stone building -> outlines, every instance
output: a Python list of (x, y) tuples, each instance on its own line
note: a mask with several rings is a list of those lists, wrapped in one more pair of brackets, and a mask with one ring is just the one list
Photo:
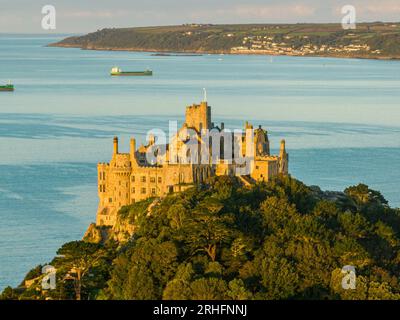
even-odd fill
[(267, 181), (279, 174), (288, 174), (288, 155), (285, 148), (285, 141), (282, 139), (279, 155), (270, 155), (270, 145), (267, 132), (259, 126), (256, 130), (246, 121), (244, 132), (234, 133), (224, 127), (223, 122), (217, 127), (211, 120), (211, 108), (206, 102), (202, 102), (198, 105), (195, 104), (186, 108), (185, 124), (173, 135), (168, 144), (158, 145), (154, 136), (150, 136), (148, 143), (137, 148), (135, 138), (130, 139), (130, 153), (120, 153), (118, 147), (118, 137), (113, 138), (113, 154), (110, 163), (98, 163), (98, 192), (100, 200), (97, 214), (96, 225), (113, 226), (116, 221), (117, 212), (123, 206), (150, 198), (162, 197), (170, 193), (179, 192), (198, 184), (204, 183), (209, 177), (217, 175), (237, 175), (246, 186), (257, 181)]

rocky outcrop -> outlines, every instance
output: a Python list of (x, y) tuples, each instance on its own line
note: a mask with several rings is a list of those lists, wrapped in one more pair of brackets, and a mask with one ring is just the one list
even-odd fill
[(86, 231), (82, 240), (87, 242), (94, 243), (103, 243), (107, 241), (110, 237), (110, 235), (112, 231), (110, 227), (98, 226), (97, 227), (95, 223), (91, 223)]
[(142, 201), (132, 205), (123, 207), (118, 213), (114, 226), (99, 226), (94, 223), (90, 224), (82, 240), (87, 242), (96, 243), (103, 243), (109, 240), (115, 241), (119, 243), (125, 243), (132, 237), (137, 228), (136, 221), (141, 217), (150, 215), (153, 208), (160, 202), (160, 198), (155, 198)]

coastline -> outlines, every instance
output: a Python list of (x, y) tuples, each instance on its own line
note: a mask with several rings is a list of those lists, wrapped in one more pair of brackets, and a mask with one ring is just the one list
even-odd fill
[(378, 57), (362, 55), (348, 55), (332, 54), (328, 55), (320, 54), (309, 54), (305, 55), (287, 54), (278, 54), (263, 52), (262, 51), (258, 52), (255, 50), (249, 50), (240, 52), (229, 50), (171, 50), (148, 48), (134, 48), (112, 47), (88, 46), (74, 45), (70, 44), (56, 43), (52, 43), (47, 45), (47, 47), (74, 48), (83, 50), (104, 51), (146, 52), (153, 53), (162, 53), (169, 54), (173, 53), (178, 54), (182, 54), (201, 55), (208, 54), (241, 55), (273, 56), (305, 57), (333, 58), (342, 59), (360, 59), (371, 60), (394, 61), (399, 61), (400, 57), (380, 56)]

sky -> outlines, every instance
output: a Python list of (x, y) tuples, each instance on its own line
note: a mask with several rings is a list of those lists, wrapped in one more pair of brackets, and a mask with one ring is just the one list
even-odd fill
[[(125, 27), (163, 25), (174, 25), (186, 23), (290, 23), (307, 22), (311, 23), (326, 22), (340, 23), (343, 16), (340, 9), (345, 5), (352, 5), (356, 8), (357, 22), (378, 21), (396, 22), (400, 21), (400, 0), (253, 0), (0, 0), (0, 33), (85, 33), (108, 27)], [(53, 5), (56, 10), (56, 30), (43, 30), (41, 24), (43, 16), (41, 8), (46, 5)]]

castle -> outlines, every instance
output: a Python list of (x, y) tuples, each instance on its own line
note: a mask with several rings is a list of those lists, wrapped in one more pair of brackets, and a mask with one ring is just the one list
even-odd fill
[(153, 135), (148, 135), (148, 144), (136, 148), (136, 141), (133, 137), (130, 141), (130, 153), (120, 153), (118, 147), (118, 137), (113, 138), (113, 154), (110, 163), (98, 163), (98, 185), (99, 205), (97, 214), (96, 225), (101, 226), (114, 226), (119, 208), (123, 206), (154, 197), (162, 197), (170, 193), (179, 192), (198, 184), (204, 183), (209, 177), (224, 175), (237, 175), (246, 186), (258, 181), (267, 181), (279, 174), (288, 175), (288, 155), (285, 148), (285, 140), (281, 141), (279, 155), (270, 155), (270, 145), (267, 132), (259, 126), (256, 130), (246, 121), (244, 132), (234, 133), (224, 127), (224, 122), (217, 126), (211, 121), (211, 108), (205, 100), (198, 105), (194, 104), (186, 108), (185, 122), (181, 128), (174, 133), (168, 143), (159, 144)]

